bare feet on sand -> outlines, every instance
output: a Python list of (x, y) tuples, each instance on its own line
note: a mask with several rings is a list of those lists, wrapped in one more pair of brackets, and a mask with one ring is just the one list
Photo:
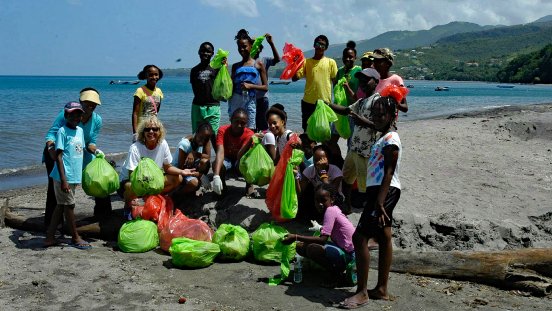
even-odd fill
[(368, 295), (370, 299), (377, 300), (390, 300), (389, 295), (385, 292), (376, 288), (373, 289), (368, 291)]
[(369, 298), (368, 294), (363, 292), (360, 292), (346, 299), (342, 302), (339, 304), (339, 308), (344, 309), (355, 309), (361, 307), (365, 305), (369, 302)]

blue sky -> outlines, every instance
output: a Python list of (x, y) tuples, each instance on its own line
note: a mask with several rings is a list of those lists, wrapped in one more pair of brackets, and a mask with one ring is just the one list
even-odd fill
[(281, 49), (285, 42), (290, 42), (305, 50), (311, 48), (313, 38), (319, 34), (326, 34), (332, 43), (342, 43), (348, 40), (368, 39), (389, 30), (419, 30), (454, 21), (464, 21), (477, 23), (481, 25), (509, 25), (530, 22), (552, 12), (552, 1), (520, 0), (463, 0), (372, 1), (356, 0), (268, 0), (264, 1), (246, 0), (205, 0), (197, 1), (171, 0), (153, 1), (135, 0), (0, 0), (0, 75), (135, 75), (144, 65), (152, 63), (162, 68), (192, 67), (198, 62), (197, 49), (201, 42), (210, 41), (218, 48), (230, 50), (230, 62), (238, 61), (238, 56), (233, 39), (239, 28), (246, 28), (252, 36), (271, 33), (277, 46)]

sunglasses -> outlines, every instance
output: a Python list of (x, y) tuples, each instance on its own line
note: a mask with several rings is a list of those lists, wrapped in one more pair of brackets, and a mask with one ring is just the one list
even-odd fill
[(144, 132), (151, 132), (149, 131), (157, 132), (159, 131), (159, 127), (146, 127), (145, 129), (144, 127)]
[(326, 48), (326, 44), (319, 42), (315, 42), (314, 45), (314, 47), (322, 48)]

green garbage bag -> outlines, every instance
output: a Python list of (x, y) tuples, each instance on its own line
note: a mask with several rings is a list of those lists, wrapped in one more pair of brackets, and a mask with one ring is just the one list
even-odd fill
[(256, 37), (254, 42), (250, 51), (250, 56), (251, 58), (255, 58), (259, 52), (260, 47), (265, 38), (265, 36), (258, 36), (260, 37)]
[(244, 178), (248, 183), (261, 186), (269, 184), (275, 169), (273, 160), (266, 151), (261, 143), (259, 138), (255, 136), (252, 137), (253, 143), (253, 147), (244, 154), (240, 160), (239, 166), (239, 170)]
[(132, 189), (137, 196), (152, 195), (161, 193), (164, 187), (164, 176), (163, 172), (152, 159), (146, 157), (142, 157), (136, 168), (132, 173), (130, 177), (131, 185)]
[[(288, 233), (286, 229), (280, 226), (269, 223), (263, 223), (253, 232), (251, 237), (252, 241), (252, 250), (255, 259), (261, 262), (272, 263), (280, 263), (282, 260), (282, 253), (285, 252), (291, 260), (295, 255), (295, 245), (285, 245), (280, 242)], [(290, 246), (293, 249), (290, 251)]]
[(218, 244), (221, 251), (220, 258), (226, 260), (233, 260), (238, 261), (244, 259), (248, 255), (250, 244), (250, 240), (248, 232), (240, 226), (228, 224), (222, 224), (215, 232), (212, 242)]
[(298, 200), (296, 190), (294, 168), (303, 162), (304, 151), (297, 149), (293, 149), (291, 158), (287, 164), (286, 169), (282, 191), (281, 206), (280, 212), (282, 218), (287, 219), (292, 219), (296, 216), (298, 208)]
[(213, 83), (212, 92), (212, 96), (215, 100), (226, 101), (232, 96), (232, 91), (233, 85), (231, 77), (228, 70), (227, 66), (221, 66)]
[(104, 155), (99, 155), (89, 163), (85, 168), (82, 174), (82, 187), (86, 194), (94, 197), (103, 198), (108, 196), (119, 188), (119, 178), (117, 173), (113, 167), (105, 160)]
[(321, 100), (317, 100), (315, 111), (309, 118), (307, 122), (307, 134), (310, 139), (317, 142), (324, 142), (330, 139), (331, 135), (331, 130), (330, 123), (337, 121), (337, 116), (333, 110)]
[(222, 63), (224, 58), (227, 58), (229, 54), (229, 52), (219, 48), (217, 51), (217, 53), (212, 60), (211, 59), (210, 65), (213, 69), (217, 69), (221, 68), (223, 64)]
[(123, 252), (130, 253), (139, 253), (146, 252), (157, 247), (159, 244), (159, 236), (157, 230), (157, 226), (154, 222), (140, 219), (136, 219), (125, 223), (120, 229), (118, 237), (118, 246)]
[[(341, 77), (343, 78), (339, 79), (334, 89), (334, 99), (335, 103), (341, 106), (348, 107), (348, 101), (345, 89), (343, 85), (347, 82), (346, 77)], [(352, 135), (351, 129), (349, 123), (349, 117), (346, 115), (341, 115), (337, 115), (337, 120), (334, 124), (337, 131), (342, 138), (347, 139)]]
[(220, 249), (219, 245), (210, 242), (193, 240), (183, 237), (173, 238), (169, 251), (170, 252), (173, 264), (178, 267), (199, 268), (207, 267), (213, 263), (216, 256), (220, 253)]

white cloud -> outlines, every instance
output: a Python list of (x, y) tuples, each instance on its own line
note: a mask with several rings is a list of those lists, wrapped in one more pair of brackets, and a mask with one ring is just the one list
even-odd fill
[[(293, 1), (294, 10), (302, 13), (298, 25), (309, 25), (305, 28), (304, 38), (311, 37), (309, 41), (301, 40), (310, 46), (310, 42), (317, 34), (326, 34), (332, 43), (343, 43), (349, 40), (357, 40), (368, 39), (387, 31), (396, 30), (421, 30), (455, 21), (462, 21), (476, 23), (482, 25), (511, 25), (531, 22), (552, 12), (552, 1), (526, 0), (422, 0), (413, 1), (399, 0), (390, 0), (383, 2), (360, 0), (343, 0), (339, 1), (325, 0), (314, 1), (310, 0)], [(280, 0), (270, 0), (272, 5), (283, 11), (288, 10), (285, 6), (291, 3)]]
[(258, 9), (255, 0), (201, 0), (201, 3), (212, 7), (248, 17), (258, 17), (259, 15)]

